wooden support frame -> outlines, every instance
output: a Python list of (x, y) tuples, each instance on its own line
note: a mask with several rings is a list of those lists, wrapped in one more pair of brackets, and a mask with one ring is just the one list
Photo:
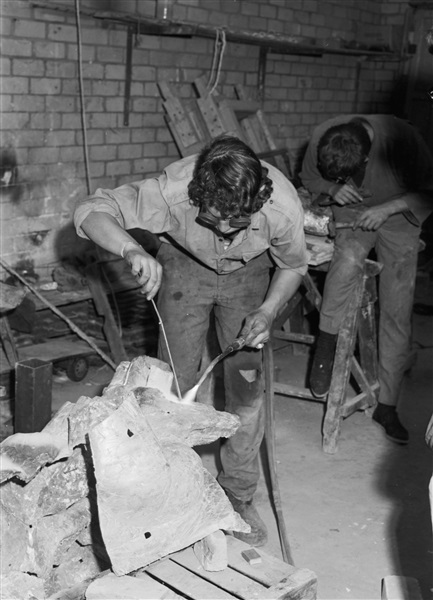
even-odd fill
[[(366, 259), (365, 269), (354, 291), (338, 337), (330, 388), (327, 398), (320, 399), (314, 397), (308, 388), (277, 382), (265, 382), (265, 386), (272, 385), (273, 392), (292, 397), (326, 403), (322, 434), (323, 438), (322, 445), (324, 452), (331, 454), (337, 452), (342, 420), (358, 410), (366, 410), (376, 405), (379, 388), (377, 361), (376, 332), (374, 306), (377, 299), (375, 285), (375, 276), (381, 271), (381, 264)], [(306, 334), (281, 331), (281, 325), (290, 315), (296, 304), (302, 300), (302, 295), (298, 292), (287, 305), (275, 321), (272, 337), (297, 343), (313, 345), (316, 337)], [(308, 272), (303, 281), (309, 300), (313, 302), (316, 309), (320, 310), (321, 296)], [(361, 391), (352, 398), (346, 397), (350, 374), (354, 378)], [(358, 340), (360, 352), (359, 362), (354, 355), (355, 345)], [(265, 369), (265, 373), (270, 371)]]

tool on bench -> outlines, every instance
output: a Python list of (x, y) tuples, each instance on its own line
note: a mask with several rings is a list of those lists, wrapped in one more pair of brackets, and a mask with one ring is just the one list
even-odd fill
[(350, 228), (354, 226), (354, 222), (336, 222), (332, 220), (332, 217), (327, 214), (321, 214), (312, 210), (306, 209), (304, 212), (304, 231), (309, 234), (313, 235), (335, 237), (337, 229)]
[(354, 224), (353, 222), (339, 222), (329, 221), (328, 225), (329, 237), (334, 238), (336, 234), (336, 230), (340, 229), (344, 229), (353, 228)]
[(245, 340), (242, 336), (234, 340), (227, 348), (214, 359), (211, 362), (203, 373), (198, 382), (194, 387), (184, 394), (182, 401), (185, 403), (192, 403), (195, 401), (198, 390), (204, 380), (218, 362), (224, 358), (231, 353), (239, 350), (245, 346)]

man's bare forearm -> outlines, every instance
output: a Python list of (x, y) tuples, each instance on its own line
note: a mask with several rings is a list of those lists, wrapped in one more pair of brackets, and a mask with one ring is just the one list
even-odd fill
[(302, 282), (303, 276), (292, 270), (288, 269), (276, 269), (271, 282), (267, 296), (260, 309), (266, 311), (270, 316), (273, 321), (283, 306), (293, 297)]
[(81, 228), (87, 236), (99, 246), (112, 253), (120, 256), (124, 255), (124, 250), (128, 249), (130, 245), (139, 246), (132, 236), (127, 233), (116, 220), (113, 216), (102, 212), (93, 212), (88, 215), (81, 224)]

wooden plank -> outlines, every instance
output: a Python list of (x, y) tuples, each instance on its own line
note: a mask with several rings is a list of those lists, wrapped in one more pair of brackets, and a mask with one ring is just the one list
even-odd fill
[(256, 113), (256, 111), (260, 109), (260, 104), (259, 102), (241, 99), (225, 99), (227, 104), (234, 112), (237, 118), (240, 120), (251, 115)]
[(197, 104), (205, 122), (208, 131), (211, 138), (213, 138), (225, 133), (226, 131), (217, 107), (212, 97), (208, 95), (208, 96), (197, 98)]
[(161, 560), (146, 568), (146, 572), (159, 580), (160, 582), (165, 583), (188, 598), (195, 600), (221, 600), (232, 600), (237, 598), (224, 590), (214, 585), (210, 582), (202, 578), (202, 573), (208, 573), (199, 564), (197, 559), (193, 553), (191, 548), (188, 548), (192, 555), (193, 562), (196, 572), (192, 572), (173, 560), (180, 553), (177, 553), (169, 559)]
[(90, 584), (86, 591), (86, 600), (126, 600), (184, 600), (184, 596), (180, 596), (175, 592), (151, 577), (146, 573), (141, 573), (135, 576), (116, 576), (113, 572), (104, 577), (98, 578)]
[(265, 149), (261, 145), (260, 139), (249, 118), (246, 118), (241, 121), (241, 126), (245, 134), (246, 139), (248, 144), (254, 151), (254, 152), (259, 153)]
[(297, 398), (302, 398), (312, 400), (319, 402), (326, 402), (326, 398), (322, 399), (316, 399), (312, 394), (309, 388), (303, 388), (283, 383), (275, 382), (274, 387), (275, 392), (280, 394)]
[(227, 536), (228, 552), (228, 563), (230, 567), (241, 573), (250, 577), (266, 586), (271, 586), (275, 584), (286, 577), (290, 576), (297, 570), (297, 568), (282, 561), (265, 552), (261, 548), (256, 549), (262, 560), (261, 565), (249, 565), (241, 555), (243, 551), (248, 550), (251, 546), (232, 536)]
[(172, 91), (172, 89), (169, 83), (165, 81), (162, 81), (157, 84), (160, 91), (160, 93), (163, 99), (166, 100), (174, 97), (174, 95)]
[(358, 310), (363, 293), (364, 283), (363, 277), (360, 277), (354, 289), (338, 335), (334, 363), (330, 388), (328, 396), (325, 416), (323, 424), (323, 448), (326, 453), (332, 454), (337, 451), (338, 440), (343, 416), (342, 412), (350, 373), (351, 361), (353, 354), (356, 338), (357, 327), (359, 315)]
[(245, 135), (239, 122), (234, 112), (228, 104), (226, 98), (218, 104), (219, 111), (225, 127), (228, 133), (239, 138), (246, 143)]
[[(266, 598), (267, 588), (260, 583), (253, 580), (247, 576), (230, 568), (217, 572), (205, 571), (200, 565), (191, 548), (186, 549), (171, 556), (171, 560), (193, 573), (231, 594), (235, 597), (245, 600), (259, 599)], [(221, 597), (213, 595), (213, 599)]]
[(200, 141), (193, 125), (190, 121), (186, 113), (180, 100), (173, 97), (163, 102), (163, 105), (169, 116), (173, 127), (175, 127), (182, 144), (182, 148), (187, 148)]
[(64, 358), (75, 356), (85, 356), (93, 354), (94, 350), (85, 342), (68, 337), (61, 337), (48, 340), (43, 343), (20, 347), (18, 350), (20, 360), (26, 359), (37, 358), (43, 361), (58, 361)]
[(211, 139), (207, 131), (206, 123), (205, 122), (198, 107), (196, 97), (191, 99), (182, 101), (185, 111), (193, 126), (196, 132), (199, 139), (204, 143)]
[[(2, 316), (0, 319), (0, 337), (2, 346), (10, 368), (13, 368), (15, 364), (19, 359), (19, 355), (12, 330), (11, 330), (7, 316)], [(3, 364), (1, 369), (3, 372)]]
[(171, 121), (167, 115), (165, 115), (166, 123), (172, 135), (177, 146), (178, 150), (182, 157), (190, 156), (200, 151), (203, 146), (203, 142), (198, 142), (193, 144), (186, 148), (183, 144), (181, 137), (180, 137), (176, 128)]
[(268, 150), (274, 150), (278, 148), (275, 143), (272, 139), (272, 143), (273, 144), (269, 143), (268, 137), (269, 129), (267, 134), (263, 128), (262, 121), (257, 117), (261, 111), (257, 111), (254, 115), (252, 115), (247, 119), (250, 121), (251, 125), (256, 133), (257, 138), (258, 138), (261, 150), (265, 152)]
[[(203, 143), (205, 138), (203, 128), (195, 118), (191, 118), (194, 110), (192, 101), (183, 101), (177, 97), (173, 88), (169, 82), (163, 81), (158, 83), (158, 87), (161, 95), (164, 100), (163, 105), (167, 113), (166, 121), (173, 136), (178, 146), (182, 156), (189, 155), (196, 152), (197, 148), (191, 149), (192, 146)], [(188, 151), (187, 155), (184, 151)]]
[[(346, 398), (341, 410), (340, 417), (345, 418), (350, 415), (359, 410), (365, 410), (369, 409), (372, 405), (370, 396), (363, 392), (352, 398)], [(379, 391), (379, 383), (372, 387), (377, 391)]]
[(209, 91), (207, 87), (207, 85), (205, 81), (204, 76), (200, 76), (202, 77), (197, 77), (194, 81), (194, 86), (199, 97), (205, 97), (209, 95)]
[(264, 600), (268, 598), (277, 598), (280, 600), (316, 600), (317, 596), (317, 580), (313, 572), (307, 569), (297, 569), (293, 574), (285, 578), (275, 585), (268, 589), (267, 593), (264, 597)]
[[(258, 110), (256, 113), (257, 120), (261, 127), (264, 136), (268, 145), (269, 149), (274, 150), (278, 148), (269, 129), (265, 120), (264, 114), (262, 110)], [(288, 168), (285, 160), (280, 156), (276, 156), (275, 160), (278, 167), (287, 177), (292, 178), (293, 175), (291, 167)]]
[(304, 344), (314, 344), (316, 338), (313, 335), (296, 332), (285, 331), (281, 331), (273, 330), (273, 338)]

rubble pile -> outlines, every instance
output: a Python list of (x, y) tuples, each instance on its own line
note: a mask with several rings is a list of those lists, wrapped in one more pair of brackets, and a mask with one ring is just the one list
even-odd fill
[(190, 545), (219, 530), (250, 531), (248, 527), (233, 510), (221, 487), (204, 467), (193, 446), (212, 442), (221, 437), (230, 437), (239, 427), (239, 418), (203, 404), (184, 405), (171, 400), (172, 374), (168, 365), (156, 359), (144, 356), (120, 364), (110, 384), (99, 398), (80, 397), (76, 403), (66, 403), (40, 433), (12, 435), (0, 444), (0, 492), (1, 596), (4, 600), (49, 599), (62, 598), (66, 590), (83, 590), (102, 574), (118, 577), (133, 573), (160, 558)]

